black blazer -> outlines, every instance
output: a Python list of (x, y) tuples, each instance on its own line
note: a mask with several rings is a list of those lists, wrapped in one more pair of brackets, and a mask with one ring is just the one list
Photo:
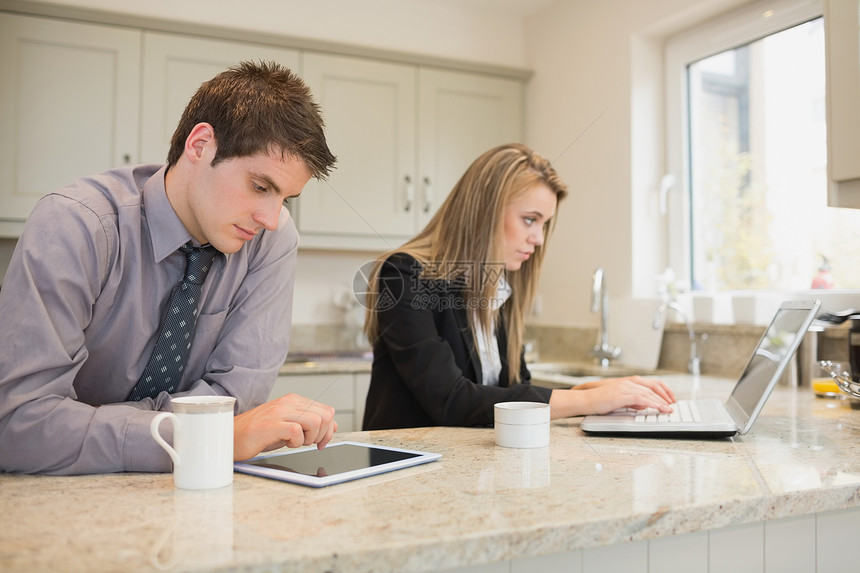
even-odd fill
[(484, 426), (493, 424), (493, 404), (505, 401), (535, 401), (548, 403), (551, 389), (529, 385), (530, 375), (523, 359), (520, 376), (523, 383), (508, 385), (507, 340), (503, 329), (499, 329), (498, 342), (502, 365), (499, 386), (481, 385), (482, 375), (480, 359), (468, 325), (466, 304), (456, 287), (456, 283), (420, 279), (421, 265), (408, 255), (394, 254), (383, 266), (379, 282), (379, 338), (373, 346), (374, 359), (363, 424), (364, 430), (433, 426)]

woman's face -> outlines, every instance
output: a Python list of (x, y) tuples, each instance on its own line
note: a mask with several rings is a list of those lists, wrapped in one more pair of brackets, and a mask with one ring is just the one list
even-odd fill
[(504, 248), (503, 253), (507, 271), (518, 271), (522, 265), (534, 252), (536, 247), (543, 244), (545, 224), (554, 216), (557, 205), (557, 198), (554, 192), (544, 183), (539, 183), (509, 205), (506, 209), (504, 219)]

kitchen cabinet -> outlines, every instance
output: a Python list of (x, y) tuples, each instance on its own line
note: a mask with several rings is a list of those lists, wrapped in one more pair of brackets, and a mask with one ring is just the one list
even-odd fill
[(415, 116), (415, 68), (405, 65), (339, 56), (305, 53), (302, 64), (304, 77), (322, 110), (329, 147), (339, 160), (328, 181), (310, 181), (298, 201), (297, 219), (303, 247), (318, 244), (337, 246), (368, 237), (377, 248), (384, 248), (385, 241), (391, 237), (409, 235), (414, 228), (414, 192), (416, 135)]
[(290, 393), (294, 393), (331, 406), (336, 410), (335, 419), (338, 425), (338, 432), (360, 431), (363, 418), (367, 391), (369, 387), (370, 377), (369, 373), (338, 372), (321, 374), (283, 374), (278, 377), (269, 398), (271, 400)]
[(353, 376), (354, 414), (354, 420), (353, 431), (361, 431), (364, 417), (366, 401), (370, 383), (370, 373), (355, 373)]
[(146, 31), (143, 35), (144, 44), (141, 113), (141, 162), (165, 163), (171, 138), (186, 105), (202, 83), (228, 68), (246, 60), (253, 61), (266, 60), (275, 61), (298, 73), (299, 69), (299, 51), (285, 48)]
[(339, 161), (329, 181), (309, 183), (299, 200), (297, 218), (303, 246), (378, 251), (396, 247), (422, 229), (465, 169), (478, 155), (495, 145), (522, 139), (522, 83), (518, 80), (488, 75), (325, 54), (304, 53), (302, 67), (304, 77), (322, 107), (330, 147)]
[(860, 0), (824, 0), (824, 11), (826, 50), (828, 167), (828, 204), (832, 206), (860, 208), (860, 156), (857, 152), (860, 147), (860, 48)]
[(62, 21), (45, 18), (0, 13), (0, 236), (17, 237), (24, 221), (39, 197), (81, 176), (137, 161), (138, 123), (140, 92), (140, 31), (117, 27)]
[(419, 127), (418, 170), (422, 189), (421, 202), (415, 231), (422, 229), (467, 168), (480, 154), (499, 144), (522, 141), (523, 128), (523, 85), (520, 81), (430, 68), (421, 68), (418, 73), (419, 87)]
[(0, 13), (0, 159), (0, 235), (17, 236), (36, 201), (41, 196), (81, 176), (132, 163), (165, 163), (171, 136), (187, 103), (202, 82), (243, 60), (275, 60), (298, 73), (299, 51), (285, 48), (27, 16)]
[(202, 82), (242, 60), (275, 60), (303, 75), (321, 107), (331, 148), (338, 157), (336, 169), (327, 182), (311, 181), (293, 209), (305, 247), (380, 251), (400, 244), (424, 226), (470, 162), (490, 146), (522, 139), (523, 75), (491, 71), (462, 71), (374, 56), (355, 57), (282, 46), (268, 36), (268, 43), (209, 37), (204, 33), (184, 34), (169, 30), (76, 21), (0, 12), (0, 236), (17, 237), (32, 207), (41, 196), (81, 176), (126, 164), (165, 161), (172, 133), (187, 102)]

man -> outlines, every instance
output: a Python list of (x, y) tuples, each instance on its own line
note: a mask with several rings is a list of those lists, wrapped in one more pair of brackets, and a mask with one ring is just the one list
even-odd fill
[[(123, 471), (171, 471), (171, 460), (150, 436), (149, 423), (159, 410), (169, 410), (171, 395), (231, 395), (237, 398), (233, 451), (237, 461), (280, 446), (326, 445), (336, 429), (333, 408), (293, 394), (266, 402), (288, 348), (298, 236), (284, 202), (299, 195), (310, 177), (325, 178), (336, 161), (327, 146), (319, 110), (302, 80), (277, 64), (244, 62), (203, 84), (187, 106), (172, 139), (166, 165), (137, 165), (83, 178), (42, 198), (34, 209), (17, 244), (0, 295), (0, 471), (74, 475)], [(166, 312), (181, 313), (172, 293), (184, 293), (190, 317), (180, 320), (188, 342), (176, 346), (175, 326), (162, 319)]]

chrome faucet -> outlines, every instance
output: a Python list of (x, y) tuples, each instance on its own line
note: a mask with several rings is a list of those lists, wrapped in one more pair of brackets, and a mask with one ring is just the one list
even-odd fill
[(601, 366), (606, 367), (609, 365), (609, 360), (618, 358), (621, 353), (621, 348), (616, 346), (611, 346), (608, 341), (608, 293), (606, 288), (603, 268), (597, 268), (593, 274), (592, 281), (591, 312), (594, 313), (600, 312), (600, 319), (599, 344), (595, 345), (591, 352), (595, 356), (597, 357)]
[[(661, 323), (667, 310), (671, 309), (678, 313), (684, 321), (686, 325), (690, 342), (690, 357), (688, 363), (688, 372), (695, 375), (700, 374), (701, 368), (701, 360), (698, 349), (698, 341), (691, 322), (683, 307), (674, 300), (663, 301), (655, 314), (652, 325), (655, 330), (660, 328)], [(703, 343), (707, 338), (707, 334), (700, 336)]]

